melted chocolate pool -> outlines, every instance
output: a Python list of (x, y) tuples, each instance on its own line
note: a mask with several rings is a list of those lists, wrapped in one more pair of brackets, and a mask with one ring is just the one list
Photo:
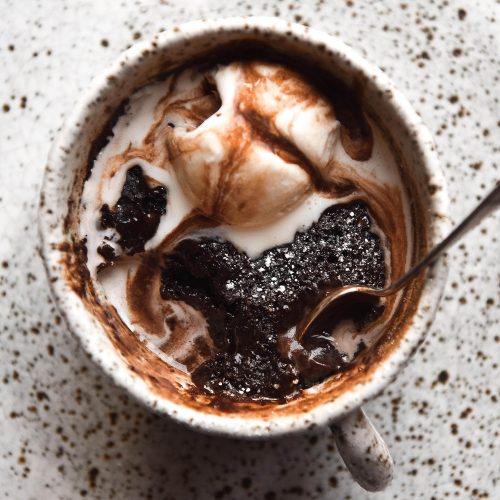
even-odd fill
[[(192, 374), (193, 380), (201, 389), (212, 394), (222, 394), (238, 398), (266, 398), (283, 400), (310, 385), (347, 368), (349, 364), (328, 339), (328, 334), (318, 335), (304, 342), (304, 352), (289, 359), (285, 349), (280, 349), (279, 340), (284, 333), (298, 323), (306, 310), (314, 305), (328, 288), (357, 283), (380, 288), (385, 282), (384, 252), (379, 237), (370, 230), (371, 220), (368, 209), (363, 203), (355, 202), (347, 205), (335, 205), (326, 210), (317, 222), (306, 231), (297, 233), (292, 243), (270, 249), (255, 261), (240, 252), (230, 243), (209, 238), (187, 239), (180, 242), (173, 251), (164, 256), (161, 285), (161, 297), (166, 300), (181, 300), (201, 311), (207, 320), (211, 337), (219, 351)], [(358, 326), (376, 316), (376, 309), (372, 306), (353, 310)], [(322, 350), (321, 361), (313, 353)]]

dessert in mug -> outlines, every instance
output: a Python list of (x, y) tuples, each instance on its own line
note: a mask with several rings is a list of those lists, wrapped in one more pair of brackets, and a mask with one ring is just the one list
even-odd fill
[(236, 402), (285, 402), (329, 378), (354, 370), (380, 338), (398, 310), (399, 299), (395, 296), (377, 302), (349, 304), (318, 323), (300, 343), (295, 337), (295, 329), (308, 310), (330, 289), (351, 283), (380, 287), (403, 272), (412, 254), (412, 217), (396, 153), (381, 124), (363, 108), (360, 93), (324, 75), (306, 73), (282, 61), (251, 57), (196, 63), (168, 73), (134, 92), (95, 142), (81, 200), (79, 236), (86, 253), (88, 279), (120, 317), (122, 331), (136, 336), (147, 350), (191, 381), (198, 392), (214, 399)]

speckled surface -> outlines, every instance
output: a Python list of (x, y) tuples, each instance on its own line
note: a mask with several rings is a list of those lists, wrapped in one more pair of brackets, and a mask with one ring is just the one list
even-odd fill
[[(353, 483), (325, 434), (254, 443), (202, 436), (148, 413), (118, 389), (97, 369), (66, 330), (52, 304), (36, 245), (37, 192), (50, 144), (65, 115), (94, 75), (103, 70), (127, 45), (184, 21), (201, 17), (241, 14), (266, 14), (303, 22), (337, 35), (383, 69), (410, 98), (435, 137), (450, 190), (452, 219), (457, 222), (500, 176), (498, 140), (500, 128), (499, 77), (498, 3), (489, 0), (468, 8), (468, 2), (296, 2), (232, 2), (228, 8), (223, 1), (104, 3), (95, 1), (29, 2), (4, 2), (0, 24), (0, 128), (2, 164), (0, 171), (0, 238), (1, 375), (0, 494), (5, 498), (191, 498), (342, 498), (361, 499), (371, 497)], [(500, 267), (498, 262), (500, 217), (497, 213), (450, 253), (451, 273), (438, 316), (423, 347), (397, 381), (365, 408), (387, 442), (398, 467), (392, 486), (375, 498), (497, 498), (500, 494), (499, 452), (500, 440), (498, 361), (500, 357)]]

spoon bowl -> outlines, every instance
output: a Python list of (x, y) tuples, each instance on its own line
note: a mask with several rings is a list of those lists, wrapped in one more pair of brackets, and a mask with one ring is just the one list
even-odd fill
[(485, 217), (500, 205), (500, 184), (498, 184), (489, 195), (485, 197), (482, 201), (448, 236), (431, 250), (425, 257), (394, 283), (382, 289), (378, 289), (360, 285), (350, 285), (330, 290), (306, 315), (296, 329), (296, 339), (300, 342), (310, 327), (327, 309), (331, 307), (341, 299), (350, 298), (363, 301), (363, 294), (365, 298), (376, 297), (384, 297), (399, 291), (425, 269), (429, 266), (460, 238), (474, 227)]
[(320, 315), (333, 305), (333, 304), (349, 298), (361, 302), (374, 297), (383, 297), (390, 294), (391, 292), (388, 293), (386, 289), (377, 289), (365, 286), (357, 286), (348, 285), (330, 291), (316, 304), (314, 308), (309, 311), (297, 327), (296, 337), (299, 343), (313, 323), (318, 319)]

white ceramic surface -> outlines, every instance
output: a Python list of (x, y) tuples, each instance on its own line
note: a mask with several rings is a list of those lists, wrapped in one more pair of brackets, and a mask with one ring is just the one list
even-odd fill
[[(499, 177), (494, 137), (498, 134), (498, 105), (494, 91), (499, 69), (493, 52), (498, 43), (495, 32), (495, 5), (487, 3), (473, 10), (458, 4), (442, 6), (385, 4), (336, 4), (334, 20), (331, 5), (302, 4), (291, 7), (255, 2), (248, 10), (245, 3), (223, 7), (215, 2), (159, 5), (146, 2), (126, 8), (89, 2), (69, 3), (54, 10), (48, 6), (39, 9), (24, 3), (7, 5), (2, 21), (2, 56), (5, 84), (2, 89), (5, 113), (0, 113), (3, 157), (1, 202), (3, 211), (1, 252), (4, 325), (3, 364), (5, 375), (3, 406), (5, 431), (2, 435), (2, 491), (10, 498), (38, 498), (45, 487), (57, 498), (72, 498), (81, 492), (93, 498), (128, 497), (185, 498), (240, 497), (273, 498), (302, 495), (309, 498), (364, 497), (338, 466), (321, 435), (275, 441), (265, 444), (234, 442), (190, 433), (148, 414), (102, 378), (67, 335), (50, 304), (34, 248), (35, 197), (44, 156), (63, 113), (82, 88), (134, 37), (154, 34), (160, 28), (204, 14), (265, 13), (301, 20), (338, 34), (384, 68), (411, 99), (435, 133), (451, 186), (455, 220)], [(467, 498), (497, 491), (494, 445), (498, 435), (498, 419), (494, 410), (499, 391), (496, 379), (483, 385), (498, 361), (498, 241), (489, 242), (500, 220), (495, 216), (452, 254), (452, 274), (441, 312), (428, 341), (399, 381), (371, 406), (401, 468), (385, 498), (455, 494)]]

